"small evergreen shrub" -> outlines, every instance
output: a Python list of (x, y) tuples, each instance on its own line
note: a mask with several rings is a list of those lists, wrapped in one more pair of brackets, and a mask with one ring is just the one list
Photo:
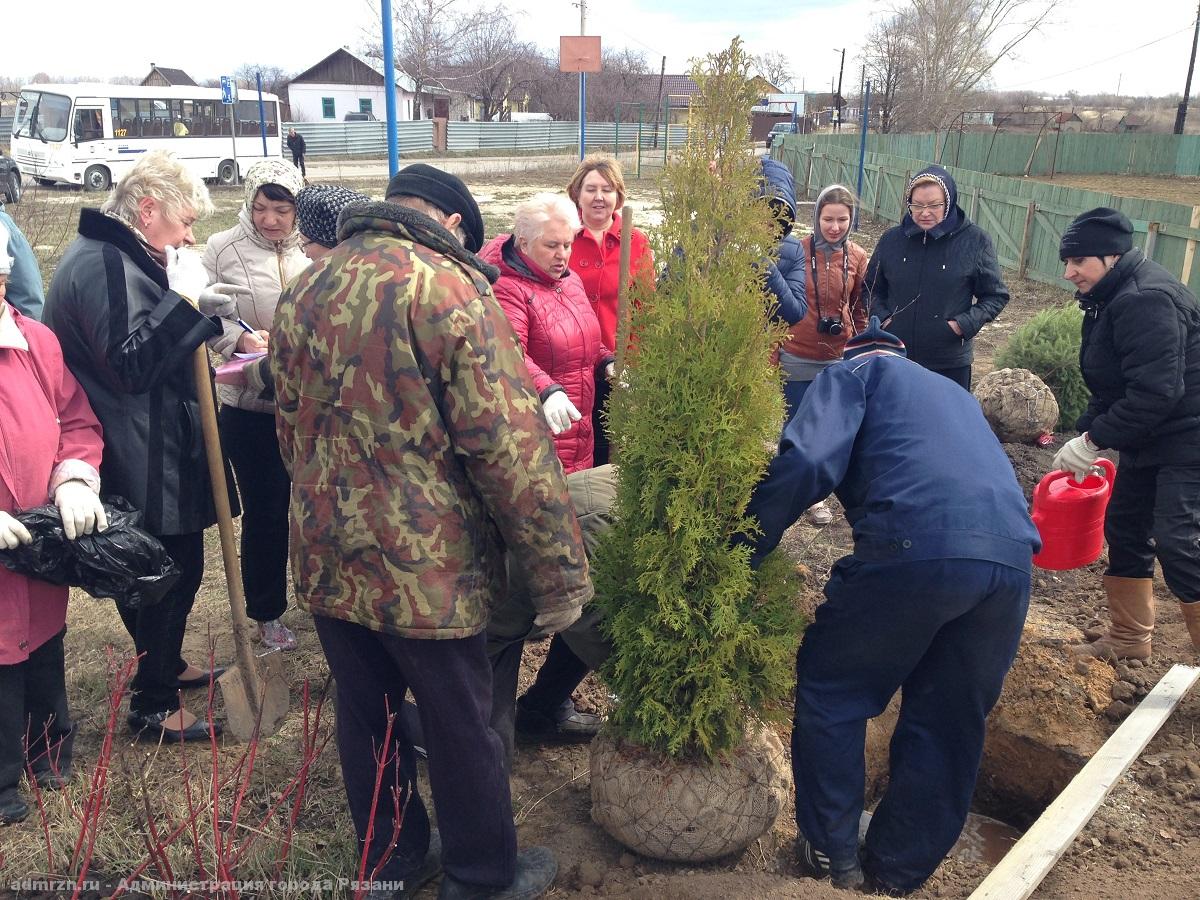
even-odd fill
[(1079, 367), (1079, 357), (1083, 312), (1071, 304), (1042, 311), (1016, 330), (1008, 342), (996, 355), (996, 368), (1025, 368), (1039, 376), (1053, 392), (1060, 408), (1059, 431), (1074, 431), (1076, 419), (1085, 411), (1090, 396)]
[(728, 50), (710, 57), (692, 71), (700, 90), (692, 103), (688, 144), (662, 178), (664, 221), (653, 238), (656, 259), (668, 261), (655, 292), (635, 297), (631, 331), (636, 336), (623, 387), (613, 392), (609, 419), (619, 471), (616, 522), (600, 543), (593, 574), (614, 650), (602, 673), (620, 700), (609, 720), (618, 734), (636, 744), (672, 756), (711, 759), (741, 743), (749, 712), (770, 717), (793, 687), (792, 663), (801, 623), (795, 605), (798, 579), (790, 562), (778, 553), (755, 572), (748, 566), (748, 548), (731, 546), (733, 536), (755, 528), (744, 514), (753, 488), (765, 471), (777, 442), (782, 406), (779, 377), (768, 360), (784, 329), (770, 323), (759, 266), (775, 244), (771, 209), (756, 197), (759, 166), (749, 143), (746, 115), (756, 96), (748, 80), (749, 58), (736, 39)]

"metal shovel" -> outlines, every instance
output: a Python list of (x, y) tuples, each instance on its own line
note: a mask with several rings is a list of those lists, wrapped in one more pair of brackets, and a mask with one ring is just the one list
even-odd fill
[(205, 449), (209, 470), (229, 598), (236, 658), (235, 663), (218, 680), (224, 703), (228, 730), (240, 741), (275, 734), (289, 709), (289, 687), (284, 677), (280, 653), (276, 648), (258, 656), (254, 653), (234, 535), (233, 524), (217, 419), (216, 405), (207, 347), (201, 343), (194, 355), (195, 378)]

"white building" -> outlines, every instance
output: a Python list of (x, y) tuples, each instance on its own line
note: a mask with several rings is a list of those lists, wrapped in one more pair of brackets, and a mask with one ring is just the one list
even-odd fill
[[(321, 122), (343, 121), (347, 113), (368, 113), (380, 120), (386, 119), (386, 95), (385, 78), (382, 70), (342, 47), (288, 82), (287, 93), (292, 121)], [(415, 84), (411, 77), (397, 69), (396, 76), (396, 115), (398, 120), (406, 121), (414, 119)]]

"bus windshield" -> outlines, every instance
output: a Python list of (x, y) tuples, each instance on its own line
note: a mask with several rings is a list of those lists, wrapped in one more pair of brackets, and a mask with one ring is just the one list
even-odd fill
[(12, 133), (13, 137), (29, 137), (45, 141), (59, 142), (66, 139), (71, 105), (71, 98), (61, 95), (35, 91), (23, 91), (20, 96), (13, 124)]

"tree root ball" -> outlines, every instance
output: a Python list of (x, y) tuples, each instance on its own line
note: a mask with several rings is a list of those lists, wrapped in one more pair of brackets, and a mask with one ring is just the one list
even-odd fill
[(744, 742), (718, 762), (709, 764), (675, 760), (620, 742), (607, 728), (591, 744), (592, 819), (624, 846), (645, 857), (678, 862), (704, 862), (739, 852), (771, 829), (788, 800), (793, 781), (781, 740), (759, 722), (751, 722)]
[(1033, 444), (1040, 435), (1053, 431), (1059, 419), (1059, 407), (1053, 392), (1040, 378), (1029, 370), (1004, 368), (990, 373), (980, 380), (972, 392), (981, 406), (985, 417), (1001, 442)]

